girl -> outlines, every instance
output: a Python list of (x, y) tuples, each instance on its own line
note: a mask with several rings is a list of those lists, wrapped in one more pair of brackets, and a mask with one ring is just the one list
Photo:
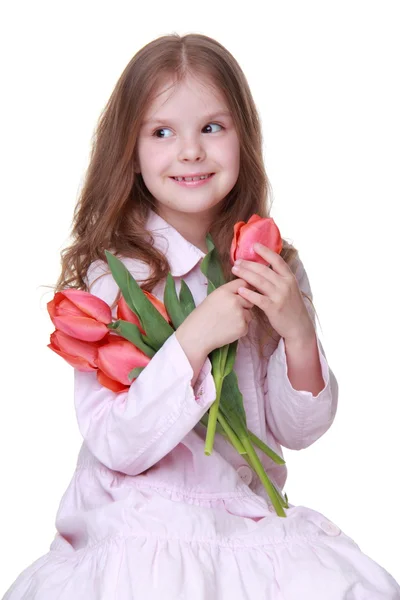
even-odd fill
[[(330, 427), (337, 411), (338, 387), (316, 333), (309, 280), (296, 250), (286, 242), (280, 255), (263, 246), (255, 250), (271, 264), (271, 269), (250, 260), (231, 270), (229, 248), (235, 222), (248, 220), (251, 215), (269, 216), (269, 184), (262, 161), (262, 139), (258, 115), (246, 79), (236, 61), (222, 45), (205, 35), (164, 36), (148, 44), (135, 55), (122, 74), (100, 120), (85, 184), (75, 214), (72, 245), (62, 252), (62, 271), (55, 289), (70, 287), (88, 290), (114, 307), (119, 293), (105, 261), (106, 248), (119, 255), (141, 286), (162, 300), (166, 276), (170, 270), (178, 290), (183, 279), (193, 293), (197, 308), (167, 341), (127, 391), (118, 394), (100, 385), (94, 373), (75, 372), (75, 408), (83, 441), (75, 473), (61, 501), (56, 520), (57, 533), (49, 552), (25, 570), (6, 593), (5, 600), (178, 600), (280, 600), (400, 599), (400, 588), (390, 574), (363, 553), (356, 543), (323, 515), (309, 508), (289, 504), (286, 518), (278, 517), (256, 475), (224, 439), (217, 435), (211, 457), (204, 454), (205, 428), (199, 421), (213, 403), (216, 393), (208, 356), (213, 349), (239, 339), (235, 369), (244, 399), (249, 428), (282, 456), (282, 446), (300, 451), (319, 439)], [(210, 231), (224, 265), (227, 283), (207, 296), (207, 282), (199, 267), (207, 249), (205, 238)], [(260, 456), (273, 483), (283, 491), (287, 474), (285, 465), (277, 465), (264, 455)]]

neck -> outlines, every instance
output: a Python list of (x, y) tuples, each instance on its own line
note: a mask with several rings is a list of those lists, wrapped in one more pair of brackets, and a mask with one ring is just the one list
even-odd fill
[(174, 211), (165, 211), (163, 207), (157, 209), (158, 214), (184, 237), (188, 241), (207, 255), (208, 251), (206, 240), (206, 236), (210, 229), (212, 222), (212, 217), (209, 213), (205, 214), (197, 213), (185, 213)]

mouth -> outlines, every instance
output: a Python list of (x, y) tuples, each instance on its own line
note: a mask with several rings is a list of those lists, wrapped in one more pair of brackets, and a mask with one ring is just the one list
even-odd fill
[(173, 176), (170, 178), (176, 180), (174, 181), (190, 183), (191, 182), (204, 181), (211, 178), (216, 173), (209, 173), (199, 176), (189, 177), (177, 176)]

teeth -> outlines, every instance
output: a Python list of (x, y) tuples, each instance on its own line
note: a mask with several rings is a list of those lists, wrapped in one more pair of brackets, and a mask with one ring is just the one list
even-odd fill
[(196, 181), (205, 179), (211, 176), (209, 174), (198, 177), (188, 177), (182, 178), (184, 177), (174, 177), (175, 180), (180, 181)]

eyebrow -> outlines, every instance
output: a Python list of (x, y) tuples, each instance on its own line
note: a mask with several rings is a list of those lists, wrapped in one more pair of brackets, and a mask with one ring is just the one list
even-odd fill
[[(215, 113), (212, 113), (204, 116), (202, 120), (204, 121), (208, 121), (222, 116), (225, 117), (231, 117), (231, 113), (228, 111), (223, 110)], [(155, 125), (157, 124), (174, 123), (174, 119), (170, 119), (166, 118), (165, 119), (159, 118), (155, 119), (151, 119), (145, 120), (143, 121), (143, 125), (147, 125), (151, 124)]]

